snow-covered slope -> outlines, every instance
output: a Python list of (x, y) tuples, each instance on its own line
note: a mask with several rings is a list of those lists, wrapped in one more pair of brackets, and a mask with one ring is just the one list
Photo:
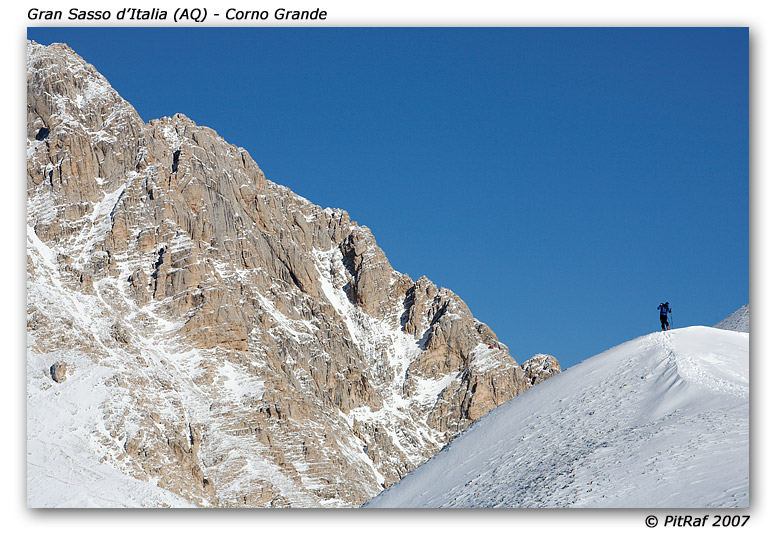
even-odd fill
[(750, 313), (749, 308), (749, 304), (746, 304), (735, 312), (714, 326), (717, 328), (741, 332), (749, 332), (749, 319)]
[[(129, 476), (108, 461), (115, 445), (123, 443), (127, 436), (111, 435), (102, 409), (110, 400), (110, 384), (116, 377), (107, 360), (102, 366), (77, 350), (55, 350), (37, 355), (32, 349), (38, 340), (34, 329), (28, 335), (27, 385), (27, 503), (29, 507), (194, 507), (181, 496), (157, 486), (157, 481), (149, 479), (143, 480)], [(59, 310), (59, 314), (69, 313), (70, 321), (81, 325), (86, 333), (96, 328), (99, 308), (92, 302), (81, 302), (66, 291), (56, 271), (54, 253), (28, 228), (27, 252), (29, 261), (39, 276), (38, 284), (28, 284), (28, 301), (36, 303), (39, 310)], [(58, 360), (67, 360), (70, 372), (67, 381), (60, 383), (51, 380), (48, 367)]]
[(747, 507), (749, 503), (748, 456), (748, 334), (705, 327), (691, 327), (665, 332), (658, 332), (627, 342), (589, 359), (548, 380), (482, 418), (430, 460), (367, 504), (371, 507)]

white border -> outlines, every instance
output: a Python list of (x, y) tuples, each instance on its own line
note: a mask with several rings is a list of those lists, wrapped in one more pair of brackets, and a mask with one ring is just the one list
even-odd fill
[[(124, 7), (161, 8), (171, 12), (177, 7), (209, 7), (208, 3), (159, 1), (153, 2), (19, 2), (3, 11), (3, 71), (8, 81), (2, 85), (3, 126), (3, 169), (7, 170), (0, 191), (4, 251), (1, 274), (3, 303), (1, 321), (5, 361), (2, 393), (7, 424), (1, 440), (4, 466), (2, 492), (3, 521), (7, 532), (70, 534), (161, 532), (212, 533), (223, 526), (231, 532), (302, 531), (323, 534), (360, 533), (366, 535), (412, 531), (478, 534), (485, 531), (506, 535), (525, 529), (571, 529), (576, 533), (619, 533), (647, 529), (642, 522), (648, 511), (192, 511), (29, 511), (25, 507), (24, 326), (25, 244), (24, 240), (25, 198), (22, 133), (25, 129), (23, 71), (28, 7), (51, 9)], [(772, 444), (773, 434), (768, 410), (773, 404), (773, 360), (776, 356), (773, 331), (774, 261), (773, 234), (775, 213), (773, 151), (776, 146), (774, 109), (776, 56), (776, 27), (770, 2), (740, 0), (716, 1), (649, 1), (559, 0), (502, 2), (489, 0), (427, 2), (402, 0), (382, 2), (332, 0), (276, 2), (229, 0), (225, 3), (210, 2), (214, 8), (272, 9), (279, 7), (302, 9), (319, 7), (328, 11), (327, 22), (308, 25), (345, 26), (750, 26), (751, 53), (750, 286), (753, 315), (751, 345), (752, 394), (751, 519), (745, 530), (759, 532), (775, 524), (773, 510), (773, 459), (765, 444)], [(261, 25), (282, 25), (273, 20)], [(206, 25), (225, 26), (223, 21)], [(76, 25), (63, 21), (53, 25)], [(667, 511), (656, 511), (660, 518)]]

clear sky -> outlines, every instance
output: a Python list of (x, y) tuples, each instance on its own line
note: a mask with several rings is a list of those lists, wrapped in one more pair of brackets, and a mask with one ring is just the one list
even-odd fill
[(269, 178), (320, 205), (346, 209), (354, 220), (371, 228), (395, 269), (416, 278), (423, 275), (461, 295), (477, 318), (487, 322), (520, 362), (539, 352), (554, 354), (564, 368), (619, 343), (659, 329), (657, 304), (670, 300), (676, 327), (715, 323), (749, 301), (748, 36), (747, 28), (602, 29), (493, 29), (435, 28), (389, 29), (41, 28), (28, 30), (28, 37), (42, 43), (65, 42), (97, 68), (145, 120), (181, 112), (249, 151)]

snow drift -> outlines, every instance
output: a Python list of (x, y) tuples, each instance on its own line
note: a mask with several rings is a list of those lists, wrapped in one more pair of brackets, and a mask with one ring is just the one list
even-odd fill
[(365, 505), (371, 507), (743, 507), (749, 506), (748, 419), (748, 334), (705, 327), (691, 327), (665, 332), (657, 332), (625, 343), (589, 359), (548, 380), (481, 419), (426, 463)]

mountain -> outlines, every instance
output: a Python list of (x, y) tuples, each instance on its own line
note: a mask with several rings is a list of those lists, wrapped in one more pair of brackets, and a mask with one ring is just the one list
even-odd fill
[(368, 503), (367, 507), (530, 507), (534, 508), (589, 507), (682, 508), (749, 507), (749, 427), (748, 334), (705, 327), (689, 327), (642, 336), (588, 359), (541, 384), (481, 418), (430, 460)]
[(268, 179), (248, 153), (180, 114), (145, 123), (96, 70), (64, 44), (43, 45), (27, 42), (27, 355), (28, 501), (29, 506), (244, 506), (357, 507), (432, 456), (470, 423), (531, 387), (537, 376), (527, 375), (488, 326), (477, 320), (457, 294), (422, 277), (418, 281), (394, 270), (368, 228), (351, 221), (345, 210), (319, 207)]
[(748, 303), (732, 314), (714, 326), (716, 328), (749, 333), (749, 305)]

